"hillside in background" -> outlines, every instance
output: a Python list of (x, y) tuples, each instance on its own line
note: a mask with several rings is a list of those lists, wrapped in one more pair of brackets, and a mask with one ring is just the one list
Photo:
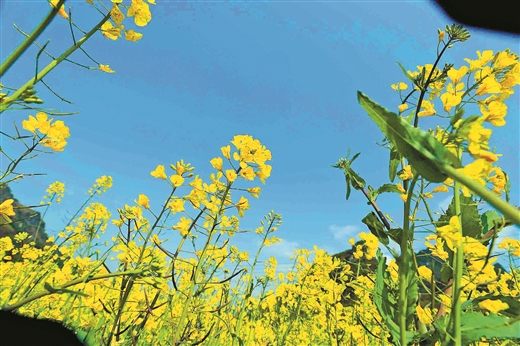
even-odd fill
[(15, 213), (15, 215), (10, 217), (12, 223), (7, 223), (2, 218), (0, 221), (0, 238), (7, 236), (11, 237), (20, 232), (27, 232), (36, 243), (36, 248), (43, 248), (48, 237), (48, 236), (45, 230), (45, 223), (41, 217), (41, 213), (20, 203), (13, 195), (8, 185), (4, 184), (0, 186), (0, 203), (1, 203), (8, 199), (13, 199), (14, 201), (12, 205)]

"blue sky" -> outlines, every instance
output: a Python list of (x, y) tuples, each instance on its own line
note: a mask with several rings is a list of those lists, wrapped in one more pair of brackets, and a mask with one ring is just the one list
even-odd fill
[[(165, 183), (149, 175), (158, 164), (168, 165), (182, 159), (196, 167), (196, 172), (206, 181), (213, 170), (209, 162), (236, 134), (248, 134), (258, 139), (272, 151), (272, 174), (263, 187), (259, 200), (250, 198), (251, 208), (241, 222), (242, 229), (255, 228), (271, 209), (283, 216), (283, 224), (275, 234), (284, 241), (265, 250), (263, 258), (275, 255), (281, 265), (289, 263), (289, 257), (295, 249), (317, 246), (332, 254), (349, 248), (348, 239), (368, 230), (360, 221), (370, 210), (363, 195), (356, 190), (346, 202), (344, 177), (341, 171), (330, 167), (350, 149), (352, 153), (362, 152), (353, 167), (374, 188), (388, 181), (388, 152), (375, 144), (384, 138), (357, 102), (356, 91), (360, 91), (394, 112), (401, 101), (389, 85), (405, 80), (398, 66), (397, 60), (410, 70), (436, 59), (437, 29), (454, 22), (428, 1), (332, 2), (158, 2), (152, 9), (153, 20), (144, 28), (136, 28), (131, 21), (125, 21), (126, 28), (142, 32), (144, 36), (140, 42), (110, 41), (97, 33), (83, 48), (101, 64), (109, 64), (117, 73), (107, 74), (64, 63), (44, 79), (63, 98), (73, 101), (73, 106), (63, 103), (39, 84), (36, 89), (47, 107), (81, 113), (63, 119), (72, 134), (64, 152), (41, 156), (21, 164), (19, 171), (25, 173), (48, 173), (44, 176), (29, 177), (11, 185), (14, 195), (25, 205), (38, 205), (49, 184), (57, 180), (66, 183), (66, 195), (61, 204), (53, 206), (45, 216), (48, 234), (56, 234), (86, 198), (85, 193), (98, 177), (108, 174), (114, 178), (113, 188), (100, 199), (116, 217), (118, 208), (131, 203), (142, 193), (148, 195), (153, 210), (157, 213), (170, 191)], [(2, 5), (0, 43), (2, 61), (21, 42), (22, 36), (11, 24), (16, 23), (20, 29), (29, 33), (50, 8), (46, 1), (6, 1)], [(508, 100), (507, 127), (495, 128), (491, 142), (504, 155), (498, 162), (512, 180), (512, 203), (519, 204), (519, 99), (518, 92)], [(448, 51), (441, 63), (451, 62), (460, 67), (464, 58), (477, 59), (476, 50), (520, 50), (518, 37), (469, 28), (472, 38)], [(72, 43), (67, 22), (57, 17), (37, 42), (43, 43), (51, 37), (48, 50), (57, 56)], [(33, 72), (37, 48), (31, 48), (5, 76), (1, 83), (15, 88), (26, 82)], [(67, 1), (76, 23), (88, 31), (101, 16), (84, 1)], [(7, 111), (2, 114), (2, 131), (14, 134), (13, 122), (20, 123), (35, 111)], [(381, 197), (378, 201), (382, 210), (400, 221), (402, 205), (397, 195)], [(234, 241), (242, 251), (256, 252), (260, 241), (253, 233), (235, 237)], [(22, 147), (2, 137), (2, 148), (11, 155), (21, 153)], [(438, 211), (450, 202), (446, 193), (432, 202), (432, 208)], [(80, 51), (71, 56), (74, 61), (94, 66)], [(422, 119), (423, 127), (438, 125), (440, 118)], [(506, 230), (510, 236), (518, 236), (518, 227)], [(113, 236), (118, 230), (111, 225), (107, 232)], [(41, 58), (40, 67), (49, 62), (49, 58)], [(2, 171), (9, 162), (2, 157)], [(167, 236), (175, 241), (174, 230)]]

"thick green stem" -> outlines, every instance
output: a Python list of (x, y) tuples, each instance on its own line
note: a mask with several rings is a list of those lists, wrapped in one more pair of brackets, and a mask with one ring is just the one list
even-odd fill
[(16, 61), (30, 46), (40, 35), (42, 33), (55, 17), (62, 5), (64, 4), (65, 0), (60, 0), (57, 5), (57, 6), (52, 9), (44, 19), (34, 30), (7, 58), (0, 66), (0, 77), (2, 77), (7, 71)]
[(408, 250), (408, 242), (410, 238), (410, 209), (414, 186), (416, 182), (416, 177), (411, 182), (410, 187), (407, 191), (408, 196), (404, 208), (403, 232), (400, 247), (400, 251), (401, 251), (398, 275), (399, 277), (399, 297), (398, 304), (399, 318), (400, 340), (401, 346), (406, 346), (408, 341), (407, 338), (407, 311), (408, 301), (407, 296), (408, 280), (409, 262), (410, 262)]
[[(462, 226), (458, 231), (460, 234), (460, 239), (456, 245), (456, 250), (454, 256), (454, 267), (455, 271), (454, 276), (452, 296), (452, 311), (451, 309), (452, 317), (451, 319), (453, 323), (451, 331), (452, 333), (453, 339), (452, 343), (457, 346), (461, 345), (461, 286), (463, 269), (464, 259)], [(455, 212), (460, 224), (461, 224), (460, 187), (459, 183), (455, 180), (454, 189)]]
[(465, 186), (471, 190), (476, 194), (481, 197), (498, 210), (505, 216), (518, 226), (520, 226), (520, 211), (510, 204), (504, 201), (497, 196), (492, 192), (477, 182), (468, 177), (456, 169), (448, 165), (443, 165), (442, 168), (449, 177)]
[(25, 84), (16, 91), (9, 97), (3, 100), (2, 104), (0, 104), (0, 114), (4, 112), (8, 107), (19, 99), (19, 98), (26, 90), (31, 88), (39, 81), (57, 66), (64, 60), (69, 57), (72, 53), (81, 47), (94, 33), (98, 31), (105, 22), (109, 20), (110, 16), (109, 12), (100, 22), (83, 37), (56, 59), (50, 63), (33, 78), (29, 79)]

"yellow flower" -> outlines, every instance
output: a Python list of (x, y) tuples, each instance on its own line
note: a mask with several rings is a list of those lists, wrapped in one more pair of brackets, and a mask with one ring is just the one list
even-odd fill
[(106, 21), (101, 27), (101, 33), (107, 38), (113, 40), (117, 40), (121, 35), (122, 37), (121, 32), (124, 28), (124, 26), (122, 25), (115, 27), (114, 27), (110, 21)]
[(363, 253), (362, 248), (364, 248), (360, 245), (357, 245), (356, 248), (356, 250), (353, 255), (355, 257), (353, 258), (359, 259), (363, 257)]
[(452, 68), (447, 72), (448, 76), (452, 82), (452, 83), (456, 85), (459, 84), (460, 80), (466, 75), (468, 71), (468, 67), (464, 66), (463, 66), (459, 69)]
[(480, 150), (478, 154), (474, 157), (481, 159), (485, 159), (484, 160), (491, 163), (496, 162), (498, 161), (498, 157), (503, 155), (499, 154), (495, 154), (495, 153), (483, 150)]
[(233, 183), (237, 177), (237, 175), (235, 171), (233, 170), (226, 170), (225, 175), (226, 175), (226, 179), (231, 183)]
[(509, 48), (504, 51), (500, 52), (495, 56), (495, 60), (493, 66), (493, 67), (497, 69), (501, 69), (517, 63), (518, 59), (515, 55), (509, 52)]
[(431, 325), (433, 322), (433, 318), (431, 310), (427, 307), (423, 309), (420, 305), (417, 305), (416, 307), (416, 311), (418, 319), (424, 324), (427, 325)]
[(403, 82), (399, 82), (398, 84), (392, 84), (391, 87), (392, 89), (397, 91), (400, 90), (406, 90), (408, 89), (408, 85), (407, 84)]
[(174, 226), (173, 227), (174, 230), (179, 230), (182, 237), (187, 236), (189, 232), (189, 228), (192, 222), (192, 220), (184, 217), (181, 217), (179, 222)]
[(182, 176), (178, 175), (171, 175), (170, 178), (170, 180), (174, 187), (178, 187), (182, 185), (184, 181), (184, 178)]
[(429, 282), (432, 280), (432, 270), (425, 266), (421, 266), (418, 268), (418, 272), (420, 276)]
[(459, 219), (457, 216), (452, 216), (450, 219), (449, 224), (441, 227), (436, 228), (439, 236), (443, 238), (448, 246), (452, 251), (456, 251), (456, 247), (462, 240), (461, 227)]
[(271, 173), (272, 167), (272, 166), (264, 164), (258, 164), (258, 166), (259, 170), (255, 173), (262, 183), (265, 184), (265, 179), (269, 177)]
[(100, 70), (107, 73), (115, 73), (115, 71), (110, 68), (109, 65), (104, 65), (100, 64), (99, 67)]
[(516, 62), (516, 64), (507, 72), (504, 75), (500, 81), (501, 86), (504, 88), (512, 88), (516, 85), (520, 84), (520, 62)]
[(134, 200), (134, 202), (140, 206), (144, 207), (146, 209), (150, 209), (149, 203), (149, 199), (146, 195), (142, 194), (140, 194), (137, 201)]
[(447, 192), (449, 191), (447, 187), (445, 185), (441, 185), (437, 187), (432, 190), (432, 193), (443, 192)]
[[(480, 158), (467, 165), (463, 169), (457, 169), (467, 176), (476, 181), (481, 185), (485, 187), (486, 181), (483, 179), (487, 179), (491, 170), (491, 163), (486, 160)], [(462, 188), (463, 195), (467, 197), (470, 195), (468, 190), (464, 185)]]
[(163, 179), (165, 180), (167, 177), (166, 173), (165, 172), (165, 167), (162, 165), (158, 165), (155, 170), (150, 173), (153, 177)]
[[(63, 149), (67, 143), (65, 140), (66, 138), (70, 137), (69, 127), (65, 126), (63, 121), (59, 120), (49, 126), (49, 127), (44, 129), (46, 136), (47, 134), (47, 139), (43, 140), (42, 145), (50, 148), (55, 151), (63, 151)], [(40, 132), (42, 132), (42, 128), (40, 126)]]
[(2, 237), (4, 238), (0, 238), (0, 259), (3, 259), (5, 256), (7, 251), (11, 251), (14, 247), (12, 241), (10, 237)]
[(480, 103), (480, 110), (483, 115), (483, 120), (489, 122), (494, 126), (500, 127), (505, 125), (507, 121), (503, 120), (507, 113), (507, 106), (505, 103), (498, 101), (493, 101), (486, 105)]
[(504, 238), (502, 242), (498, 247), (498, 248), (507, 249), (511, 252), (513, 256), (520, 257), (520, 241), (517, 239), (508, 238)]
[(135, 42), (141, 39), (142, 39), (143, 35), (144, 34), (136, 32), (133, 30), (126, 30), (124, 31), (125, 35), (125, 39), (129, 41)]
[(223, 161), (221, 157), (216, 157), (218, 158), (213, 158), (210, 162), (214, 169), (219, 170), (217, 171), (222, 171)]
[[(68, 19), (68, 15), (66, 11), (65, 10), (64, 5), (62, 5), (58, 12), (59, 15), (65, 19)], [(49, 2), (50, 6), (55, 8), (59, 1), (60, 0), (50, 0)]]
[(479, 307), (482, 309), (487, 310), (495, 314), (502, 310), (505, 310), (509, 308), (508, 304), (498, 299), (490, 300), (492, 299), (487, 299), (480, 302), (479, 303)]
[(398, 175), (398, 178), (405, 181), (413, 178), (413, 174), (410, 165), (406, 165), (403, 169), (403, 171), (402, 173)]
[(462, 99), (462, 92), (458, 92), (461, 91), (464, 87), (464, 83), (460, 83), (455, 86), (455, 89), (451, 83), (450, 83), (447, 88), (447, 92), (441, 95), (441, 100), (443, 103), (445, 112), (450, 112), (451, 108), (460, 104)]
[(114, 21), (117, 26), (120, 26), (122, 23), (124, 19), (124, 15), (123, 14), (116, 3), (114, 3), (110, 12), (112, 20)]
[(15, 214), (12, 204), (15, 201), (12, 199), (8, 199), (6, 200), (0, 204), (0, 215), (4, 217), (7, 221), (9, 223), (11, 222), (11, 218), (10, 220), (9, 216), (14, 216)]
[(248, 210), (250, 207), (248, 201), (245, 197), (241, 196), (240, 200), (239, 201), (235, 206), (237, 208), (239, 216), (242, 217), (244, 216), (244, 210)]
[(185, 210), (184, 205), (185, 201), (179, 198), (176, 198), (169, 203), (168, 206), (172, 212), (173, 213), (181, 212)]
[[(472, 144), (477, 145), (477, 149), (479, 149), (481, 143), (486, 144), (488, 141), (492, 133), (492, 129), (487, 129), (482, 126), (482, 123), (484, 119), (480, 118), (480, 119), (471, 123), (467, 137), (470, 145)], [(470, 152), (471, 154), (471, 149)]]
[[(64, 197), (65, 187), (64, 183), (62, 183), (58, 181), (54, 182), (55, 183), (50, 184), (48, 189), (46, 190), (47, 194), (47, 195), (43, 197), (44, 201), (46, 199), (51, 199), (55, 196), (59, 196), (58, 197), (55, 201), (59, 204), (61, 202), (61, 198)], [(45, 202), (40, 203), (45, 205)]]
[(377, 249), (379, 245), (377, 237), (371, 233), (360, 232), (359, 237), (365, 241), (364, 245), (368, 247), (371, 250)]
[(38, 112), (34, 118), (32, 115), (29, 116), (29, 120), (22, 120), (22, 127), (36, 135), (36, 128), (43, 134), (47, 134), (51, 126), (51, 121), (54, 119), (47, 120), (48, 118), (47, 114), (43, 112)]
[(230, 145), (226, 145), (228, 146), (221, 147), (221, 151), (224, 157), (226, 157), (229, 161), (230, 157)]
[(440, 31), (442, 30), (438, 29), (438, 41), (441, 42), (444, 40), (445, 35), (445, 31)]
[(507, 184), (507, 178), (505, 174), (500, 167), (495, 167), (491, 169), (491, 173), (495, 173), (488, 180), (489, 183), (490, 181), (493, 185), (493, 189), (492, 191), (496, 194), (500, 196), (505, 189), (505, 185)]
[(266, 277), (267, 278), (272, 280), (275, 276), (277, 264), (278, 264), (276, 259), (275, 257), (271, 257), (266, 261), (264, 269), (264, 273)]
[(469, 68), (470, 72), (473, 72), (481, 68), (494, 58), (493, 57), (493, 52), (492, 50), (488, 50), (483, 52), (477, 51), (477, 54), (479, 58), (478, 60), (472, 60), (465, 58), (464, 60), (469, 63), (470, 67)]
[(261, 191), (262, 190), (258, 187), (254, 187), (252, 188), (248, 188), (247, 190), (254, 198), (258, 198)]
[(406, 104), (402, 104), (398, 106), (399, 112), (401, 113), (405, 111), (407, 108), (408, 110), (408, 104), (404, 103)]
[(244, 179), (249, 180), (254, 180), (255, 176), (256, 176), (254, 172), (252, 167), (249, 166), (239, 172), (241, 173), (240, 174)]
[(137, 26), (146, 26), (152, 17), (151, 13), (149, 9), (149, 5), (141, 0), (132, 0), (130, 8), (128, 9), (127, 16), (130, 17), (134, 17), (134, 21)]
[(398, 271), (399, 269), (397, 264), (395, 260), (391, 260), (388, 264), (387, 270), (390, 274), (391, 277), (394, 282), (398, 282)]
[(114, 225), (116, 225), (116, 227), (121, 227), (123, 225), (124, 221), (125, 220), (119, 219), (115, 219), (111, 220)]
[(112, 186), (113, 182), (113, 178), (110, 176), (106, 176), (104, 175), (97, 179), (96, 178), (96, 183), (88, 190), (88, 194), (93, 194), (98, 193), (96, 194), (101, 195), (102, 192), (106, 192)]
[(170, 167), (174, 170), (175, 170), (178, 175), (183, 175), (184, 173), (193, 171), (195, 168), (190, 165), (192, 164), (188, 163), (184, 163), (184, 160), (179, 160), (181, 161), (177, 161), (175, 165), (171, 164), (170, 163)]
[(431, 101), (423, 100), (421, 105), (421, 109), (424, 109), (418, 113), (418, 116), (422, 117), (423, 116), (432, 116), (436, 114), (433, 103), (429, 102)]

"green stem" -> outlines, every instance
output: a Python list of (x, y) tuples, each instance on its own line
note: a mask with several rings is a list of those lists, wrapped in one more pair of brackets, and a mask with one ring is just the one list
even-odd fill
[(412, 202), (413, 190), (418, 178), (414, 178), (411, 183), (410, 187), (407, 191), (408, 196), (404, 208), (403, 232), (400, 247), (400, 251), (401, 251), (398, 275), (399, 277), (399, 297), (398, 304), (399, 318), (400, 340), (401, 346), (406, 346), (408, 341), (407, 338), (407, 311), (408, 301), (407, 296), (409, 263), (410, 261), (408, 247), (408, 243), (410, 232), (410, 219), (409, 219), (411, 200)]
[[(246, 291), (244, 299), (242, 299), (240, 308), (239, 309), (239, 313), (237, 319), (235, 330), (235, 334), (238, 338), (241, 327), (245, 311), (245, 307), (247, 302), (247, 298), (252, 295), (253, 287), (253, 281), (255, 270), (256, 265), (257, 265), (260, 254), (264, 246), (265, 241), (270, 233), (270, 230), (274, 223), (276, 219), (277, 220), (276, 215), (271, 219), (263, 240), (255, 256), (254, 262), (251, 266), (251, 272), (248, 277), (246, 284)], [(235, 345), (235, 338), (233, 338), (233, 345)]]
[[(54, 288), (57, 290), (63, 289), (82, 283), (84, 283), (96, 280), (104, 279), (112, 277), (123, 276), (127, 275), (130, 276), (141, 274), (143, 270), (134, 270), (130, 271), (106, 274), (85, 278), (79, 278), (71, 281), (67, 283), (60, 287)], [(9, 311), (13, 311), (26, 304), (30, 302), (45, 296), (50, 295), (56, 292), (45, 291), (36, 294), (19, 301), (14, 304), (3, 307), (2, 310)]]
[(460, 194), (460, 189), (459, 182), (455, 181), (454, 188), (454, 194), (455, 214), (458, 219), (461, 226), (459, 230), (461, 238), (457, 244), (456, 251), (454, 255), (454, 263), (453, 265), (455, 270), (452, 297), (452, 316), (451, 320), (453, 321), (452, 327), (453, 343), (458, 346), (461, 345), (461, 302), (460, 298), (461, 294), (461, 286), (464, 261), (463, 242), (463, 238), (461, 217)]
[(16, 61), (30, 46), (40, 35), (42, 33), (55, 17), (61, 7), (65, 2), (65, 0), (60, 0), (57, 5), (52, 9), (44, 19), (24, 41), (14, 50), (0, 66), (0, 77), (2, 77), (7, 71)]
[[(215, 234), (214, 229), (217, 223), (218, 216), (222, 214), (223, 209), (227, 195), (228, 194), (232, 184), (230, 182), (226, 188), (224, 192), (221, 200), (221, 204), (219, 210), (214, 217), (212, 230), (210, 231), (206, 242), (203, 248), (198, 262), (193, 272), (192, 277), (190, 281), (189, 291), (181, 313), (180, 318), (173, 337), (173, 344), (176, 345), (180, 340), (181, 333), (184, 329), (184, 321), (187, 317), (190, 304), (192, 299), (195, 292), (196, 282), (197, 278), (206, 258), (206, 254), (209, 244), (210, 244), (214, 234)], [(195, 221), (192, 221), (192, 227), (195, 223)]]
[(455, 181), (465, 186), (481, 197), (498, 210), (505, 216), (518, 226), (520, 226), (520, 214), (519, 210), (512, 205), (504, 201), (497, 196), (492, 192), (456, 169), (448, 165), (444, 164), (441, 168), (451, 178)]
[(110, 16), (109, 12), (100, 22), (83, 37), (56, 59), (50, 63), (33, 78), (29, 79), (25, 84), (16, 91), (9, 97), (3, 100), (2, 104), (0, 104), (0, 114), (4, 112), (8, 107), (19, 99), (19, 98), (26, 90), (31, 88), (58, 65), (75, 51), (81, 47), (94, 33), (98, 31), (105, 22), (109, 20)]

